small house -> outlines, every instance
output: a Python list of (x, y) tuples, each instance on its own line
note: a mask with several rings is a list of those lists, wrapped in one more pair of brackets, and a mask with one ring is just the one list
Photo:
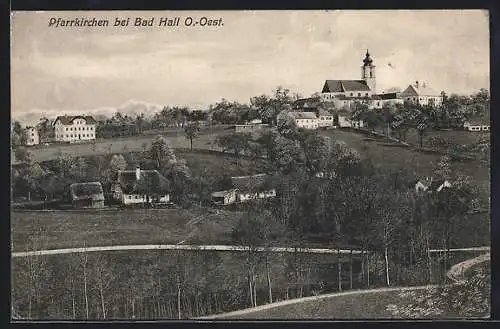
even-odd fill
[(318, 119), (315, 112), (292, 112), (284, 110), (278, 114), (277, 118), (278, 122), (293, 122), (297, 128), (310, 129), (318, 129)]
[(213, 202), (218, 205), (227, 205), (238, 202), (246, 202), (250, 200), (272, 198), (276, 196), (276, 191), (274, 187), (272, 187), (267, 174), (259, 174), (255, 175), (231, 177), (232, 188), (226, 190), (214, 192), (211, 195)]
[(321, 108), (319, 108), (318, 111), (318, 127), (332, 127), (334, 124), (334, 115), (325, 110)]
[(433, 180), (429, 186), (428, 189), (429, 192), (439, 192), (443, 190), (444, 188), (448, 188), (451, 187), (451, 183), (447, 180)]
[(74, 183), (69, 186), (71, 202), (74, 208), (100, 208), (104, 207), (104, 195), (102, 186), (100, 182), (88, 182), (84, 183)]
[(426, 182), (421, 180), (415, 180), (410, 183), (410, 188), (414, 189), (415, 191), (415, 192), (419, 193), (427, 191), (428, 187), (428, 183), (427, 185)]
[(254, 199), (260, 199), (271, 198), (276, 196), (276, 190), (271, 185), (268, 179), (269, 178), (267, 174), (256, 174), (258, 175), (242, 176), (232, 177), (231, 179), (233, 187), (238, 191), (236, 193), (237, 197), (237, 201), (241, 202), (245, 202)]
[(473, 132), (489, 131), (490, 129), (490, 124), (486, 122), (488, 121), (482, 120), (470, 120), (472, 121), (468, 121), (464, 122), (463, 126), (465, 130)]
[(211, 194), (212, 202), (217, 205), (228, 205), (233, 203), (236, 202), (236, 189), (231, 189), (227, 190), (214, 192)]
[(436, 180), (432, 178), (427, 178), (423, 180), (418, 179), (411, 182), (409, 187), (415, 190), (415, 192), (426, 192), (430, 193), (435, 192), (439, 192), (443, 190), (444, 188), (448, 188), (452, 186), (450, 182), (447, 180), (442, 179), (440, 180)]
[(363, 120), (354, 120), (350, 119), (350, 113), (346, 110), (340, 110), (338, 113), (338, 123), (339, 127), (344, 128), (363, 128), (364, 124)]
[(141, 170), (140, 168), (136, 168), (136, 170), (128, 170), (118, 171), (116, 180), (112, 185), (113, 198), (124, 205), (144, 204), (163, 203), (170, 203), (170, 182), (161, 174), (156, 170)]

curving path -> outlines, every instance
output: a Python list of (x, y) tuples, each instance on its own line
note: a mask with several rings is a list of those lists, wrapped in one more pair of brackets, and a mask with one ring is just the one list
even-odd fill
[[(249, 251), (248, 247), (228, 245), (182, 245), (182, 241), (178, 244), (172, 244), (166, 245), (162, 244), (152, 245), (133, 245), (109, 246), (73, 248), (44, 250), (21, 252), (12, 252), (11, 257), (20, 257), (63, 254), (80, 253), (90, 252), (109, 251), (147, 250), (193, 250), (216, 251)], [(268, 248), (260, 247), (253, 249), (258, 252), (268, 251), (273, 252), (287, 252), (291, 253), (295, 252), (304, 253), (329, 254), (358, 255), (363, 253), (359, 250), (343, 250), (320, 248), (301, 248), (279, 247), (272, 247)]]
[(479, 256), (459, 263), (452, 266), (446, 275), (451, 280), (456, 283), (464, 283), (465, 279), (464, 275), (467, 270), (476, 265), (490, 260), (490, 252), (485, 253)]
[(367, 294), (376, 293), (396, 291), (410, 291), (427, 289), (434, 288), (438, 287), (438, 285), (424, 285), (426, 286), (406, 287), (380, 288), (378, 289), (353, 290), (342, 292), (327, 294), (316, 296), (292, 299), (259, 306), (242, 310), (220, 314), (212, 315), (198, 318), (194, 319), (203, 320), (216, 319), (233, 318), (242, 315), (283, 306), (293, 304), (301, 303), (342, 296), (351, 295)]
[[(439, 287), (441, 285), (424, 285), (426, 286), (408, 287), (400, 287), (359, 290), (328, 294), (317, 296), (293, 299), (259, 306), (242, 310), (220, 314), (213, 315), (197, 318), (201, 320), (232, 318), (243, 315), (292, 304), (302, 303), (312, 301), (348, 295), (365, 294), (381, 292), (401, 291), (410, 291), (427, 289)], [(460, 284), (464, 282), (463, 274), (474, 265), (490, 260), (490, 253), (488, 252), (479, 256), (454, 265), (450, 269), (447, 273), (447, 277), (451, 279), (453, 283), (451, 284)], [(477, 247), (475, 248), (465, 248), (453, 249), (449, 251), (476, 251), (489, 250), (489, 247)], [(433, 252), (440, 252), (445, 250), (436, 250)]]

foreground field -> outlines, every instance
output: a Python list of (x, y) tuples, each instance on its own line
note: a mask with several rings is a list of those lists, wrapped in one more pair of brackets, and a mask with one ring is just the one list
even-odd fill
[[(472, 281), (455, 284), (413, 287), (382, 288), (378, 289), (352, 291), (324, 295), (281, 302), (229, 313), (206, 317), (212, 319), (254, 319), (281, 320), (318, 319), (333, 320), (392, 319), (450, 319), (481, 318), (488, 317), (491, 287), (489, 279), (480, 275), (481, 283), (477, 283), (477, 277)], [(474, 265), (464, 269), (471, 278), (478, 270), (488, 274), (490, 270), (489, 253), (456, 265), (471, 263)], [(476, 259), (480, 260), (473, 264)]]
[(163, 244), (178, 243), (185, 240), (193, 242), (202, 241), (207, 244), (226, 243), (230, 240), (232, 230), (242, 213), (220, 211), (216, 213), (205, 213), (193, 210), (164, 209), (158, 210), (147, 209), (133, 210), (123, 210), (91, 211), (15, 211), (11, 212), (12, 251), (25, 251), (35, 238), (36, 249), (47, 249), (94, 246), (133, 244)]
[[(234, 314), (220, 315), (212, 318), (217, 319), (257, 319), (276, 320), (321, 319), (325, 320), (370, 319), (390, 319), (401, 318), (395, 316), (387, 309), (387, 305), (407, 302), (400, 296), (401, 288), (394, 288), (392, 289), (377, 289), (361, 291), (354, 291), (323, 296), (313, 297), (291, 303), (278, 304), (274, 307), (265, 308), (260, 310), (251, 310), (238, 312)], [(423, 290), (428, 289), (420, 287), (416, 290)]]

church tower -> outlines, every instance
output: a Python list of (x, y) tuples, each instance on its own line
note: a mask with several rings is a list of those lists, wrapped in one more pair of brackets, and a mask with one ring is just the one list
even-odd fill
[(371, 90), (373, 94), (376, 94), (376, 85), (375, 66), (373, 65), (373, 61), (369, 53), (367, 49), (367, 51), (361, 68), (362, 70), (362, 80), (364, 80)]

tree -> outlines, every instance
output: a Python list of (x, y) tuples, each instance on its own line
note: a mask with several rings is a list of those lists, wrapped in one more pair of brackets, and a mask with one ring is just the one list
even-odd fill
[(318, 173), (322, 172), (324, 167), (324, 160), (327, 156), (329, 151), (329, 142), (328, 138), (318, 134), (317, 132), (303, 132), (300, 138), (300, 143), (304, 156), (305, 162), (305, 166), (309, 173), (313, 176)]
[(55, 170), (58, 175), (65, 179), (70, 179), (72, 175), (71, 174), (72, 168), (75, 166), (76, 162), (76, 158), (72, 156), (69, 154), (64, 153), (60, 153), (55, 160), (54, 167)]
[(249, 283), (249, 294), (252, 308), (257, 306), (256, 289), (256, 277), (257, 267), (262, 259), (256, 248), (263, 247), (266, 249), (263, 256), (265, 263), (269, 302), (272, 303), (272, 293), (270, 255), (269, 249), (274, 239), (279, 235), (282, 230), (282, 226), (278, 224), (273, 215), (267, 211), (261, 211), (254, 209), (249, 209), (240, 220), (238, 224), (233, 231), (233, 240), (237, 243), (248, 248), (247, 259), (247, 267)]
[(86, 158), (80, 156), (75, 159), (70, 169), (71, 175), (71, 176), (75, 178), (79, 181), (82, 181), (86, 180), (87, 176), (88, 163)]
[(40, 140), (43, 141), (48, 140), (52, 138), (54, 134), (54, 129), (50, 120), (46, 117), (42, 117), (36, 126), (37, 129), (39, 134)]
[(168, 168), (175, 164), (177, 160), (173, 149), (168, 142), (165, 137), (158, 135), (152, 143), (149, 153), (150, 158), (153, 162), (156, 169), (161, 169)]
[(298, 94), (291, 95), (290, 90), (279, 86), (274, 91), (272, 96), (262, 95), (255, 97), (251, 98), (250, 101), (251, 106), (257, 109), (259, 116), (263, 121), (265, 123), (276, 124), (276, 118), (278, 114), (283, 110), (287, 109), (299, 96)]
[(116, 154), (112, 156), (112, 157), (109, 164), (109, 167), (111, 171), (116, 173), (116, 172), (125, 170), (126, 169), (128, 165), (127, 162), (123, 156), (124, 155), (119, 154)]
[(198, 123), (197, 122), (194, 122), (187, 124), (184, 128), (186, 138), (190, 140), (190, 148), (192, 151), (193, 147), (193, 139), (197, 138), (199, 134), (200, 128)]
[(239, 160), (241, 155), (248, 151), (250, 147), (250, 142), (252, 139), (251, 133), (238, 133), (234, 132), (236, 133), (231, 133), (226, 135), (222, 135), (218, 137), (216, 141), (217, 145), (223, 149), (222, 152), (232, 152), (235, 156), (239, 165)]
[(396, 192), (397, 193), (391, 193), (389, 192), (384, 194), (376, 210), (378, 222), (376, 225), (376, 231), (382, 245), (385, 264), (385, 277), (387, 286), (390, 286), (390, 274), (389, 249), (392, 245), (396, 237), (396, 233), (402, 221), (402, 218), (406, 216), (409, 212), (409, 207), (404, 194)]

